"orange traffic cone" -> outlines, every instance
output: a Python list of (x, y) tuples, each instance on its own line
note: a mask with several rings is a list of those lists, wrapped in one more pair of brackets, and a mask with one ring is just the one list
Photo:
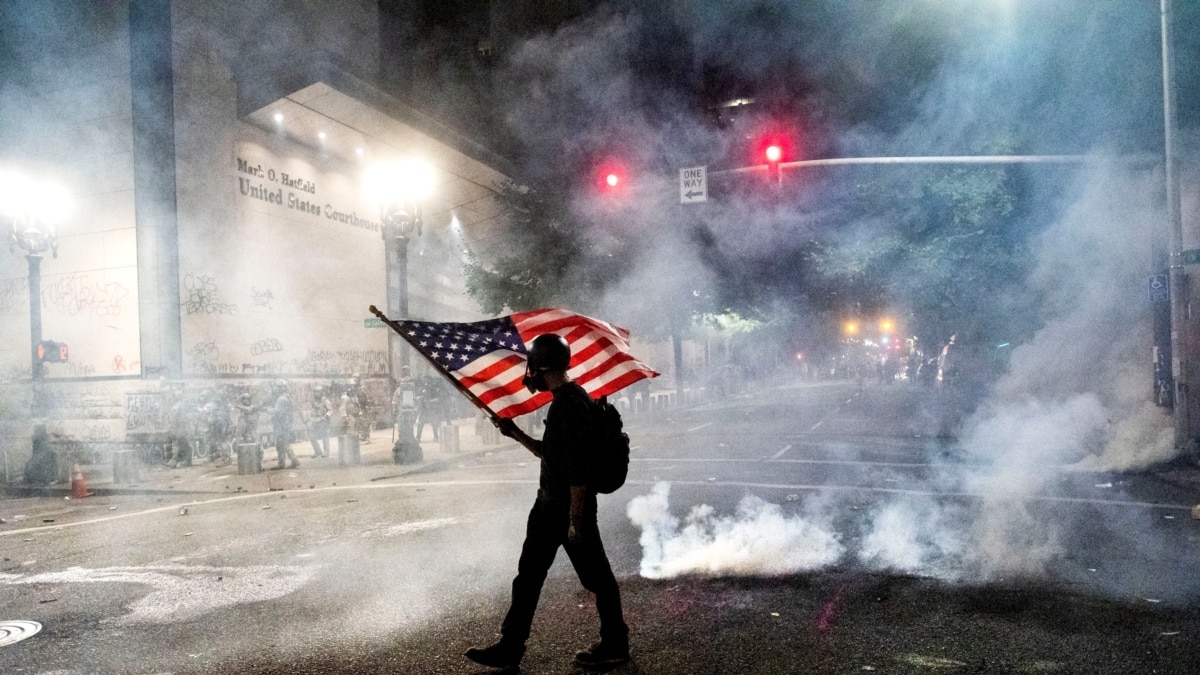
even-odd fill
[(91, 495), (87, 490), (86, 484), (80, 467), (78, 463), (72, 464), (71, 483), (71, 492), (73, 497), (78, 498), (83, 498)]

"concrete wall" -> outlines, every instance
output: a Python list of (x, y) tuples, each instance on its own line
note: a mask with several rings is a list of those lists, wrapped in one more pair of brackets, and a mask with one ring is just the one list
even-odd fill
[[(239, 87), (322, 53), (361, 78), (378, 72), (378, 22), (375, 0), (278, 0), (252, 4), (234, 0), (15, 0), (0, 3), (0, 164), (62, 181), (75, 199), (75, 215), (59, 229), (60, 256), (43, 262), (43, 337), (69, 343), (70, 362), (48, 365), (44, 415), (53, 447), (68, 461), (104, 462), (112, 450), (161, 448), (166, 412), (176, 399), (208, 389), (230, 400), (245, 392), (261, 403), (270, 379), (287, 376), (299, 411), (306, 407), (311, 383), (338, 383), (349, 373), (363, 373), (369, 396), (382, 408), (387, 398), (387, 330), (368, 323), (368, 304), (385, 305), (384, 252), (376, 214), (362, 196), (359, 165), (238, 117)], [(444, 320), (480, 319), (462, 289), (461, 256), (464, 236), (494, 226), (494, 209), (487, 204), (487, 185), (500, 175), (422, 136), (420, 143), (437, 149), (444, 191), (442, 201), (428, 212), (426, 234), (411, 245), (411, 306), (415, 315)], [(18, 480), (30, 452), (29, 306), (26, 262), (20, 254), (0, 250), (0, 463), (5, 481)], [(394, 148), (413, 144), (392, 138), (397, 123), (385, 120), (375, 127)], [(154, 59), (133, 59), (141, 51)]]

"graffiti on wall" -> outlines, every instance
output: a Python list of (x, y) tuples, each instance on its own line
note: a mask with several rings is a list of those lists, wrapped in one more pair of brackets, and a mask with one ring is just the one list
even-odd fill
[(382, 374), (387, 372), (387, 354), (385, 350), (309, 350), (306, 357), (296, 361), (294, 372), (313, 375), (347, 373)]
[(162, 392), (146, 392), (142, 393), (130, 393), (126, 395), (125, 416), (127, 433), (137, 433), (156, 432), (164, 428), (164, 404)]
[(255, 341), (250, 348), (251, 356), (259, 356), (266, 353), (273, 352), (282, 352), (283, 348), (281, 342), (275, 338), (269, 338)]
[(121, 314), (125, 300), (130, 294), (130, 290), (118, 282), (103, 282), (91, 279), (88, 274), (74, 274), (59, 278), (42, 289), (42, 300), (45, 307), (67, 316), (115, 317)]
[(251, 286), (251, 296), (253, 304), (257, 307), (261, 307), (271, 311), (272, 308), (272, 302), (274, 298), (270, 289), (259, 289), (255, 286)]
[(17, 278), (0, 280), (0, 314), (7, 314), (26, 309), (28, 298), (28, 278)]
[(184, 277), (184, 288), (188, 297), (182, 304), (189, 315), (198, 314), (236, 315), (238, 311), (237, 305), (222, 301), (217, 283), (212, 276), (188, 274)]

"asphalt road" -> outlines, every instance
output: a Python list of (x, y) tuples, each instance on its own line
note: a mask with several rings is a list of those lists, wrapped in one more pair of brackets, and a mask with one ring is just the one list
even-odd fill
[[(989, 486), (990, 469), (940, 433), (952, 403), (917, 390), (832, 383), (765, 390), (636, 422), (630, 483), (615, 495), (601, 497), (601, 528), (623, 591), (635, 659), (621, 673), (923, 673), (927, 672), (1194, 673), (1200, 660), (1200, 527), (1187, 512), (1197, 495), (1154, 474), (1105, 475), (1045, 466), (1001, 500)], [(41, 633), (0, 648), (2, 673), (486, 673), (460, 656), (467, 647), (492, 641), (501, 619), (538, 473), (535, 460), (513, 449), (462, 462), (443, 470), (365, 484), (210, 497), (116, 495), (71, 502), (41, 498), (0, 500), (0, 621), (29, 620), (43, 624)], [(595, 611), (561, 555), (549, 578), (522, 670), (529, 673), (571, 673), (571, 655), (596, 639)]]

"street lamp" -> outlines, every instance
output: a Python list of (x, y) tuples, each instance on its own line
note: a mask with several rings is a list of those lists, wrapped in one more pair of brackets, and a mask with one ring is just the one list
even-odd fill
[(15, 253), (17, 246), (23, 251), (28, 262), (28, 277), (30, 316), (31, 387), (32, 393), (30, 412), (34, 428), (34, 444), (31, 461), (40, 460), (46, 447), (39, 447), (39, 439), (44, 442), (44, 422), (38, 422), (42, 416), (44, 374), (39, 346), (42, 341), (40, 277), (40, 266), (45, 251), (51, 251), (52, 257), (57, 258), (58, 243), (55, 227), (65, 219), (70, 211), (70, 201), (64, 189), (51, 181), (36, 181), (16, 172), (0, 172), (0, 212), (11, 221), (10, 250)]
[(421, 234), (423, 223), (422, 202), (432, 193), (434, 178), (433, 170), (428, 164), (414, 159), (403, 161), (384, 162), (369, 167), (363, 179), (368, 199), (379, 208), (382, 226), (381, 230), (387, 253), (388, 273), (388, 308), (390, 316), (397, 319), (409, 319), (407, 283), (407, 252), (409, 240)]
[[(412, 238), (420, 236), (423, 224), (423, 202), (431, 194), (434, 183), (434, 172), (428, 164), (414, 159), (403, 161), (383, 162), (370, 167), (364, 177), (364, 186), (368, 197), (380, 210), (382, 236), (385, 243), (385, 261), (388, 315), (394, 319), (409, 319), (408, 266), (408, 245)], [(406, 409), (399, 425), (400, 429), (393, 451), (394, 461), (401, 463), (420, 454), (420, 445), (413, 435), (413, 419), (408, 419), (415, 411)], [(393, 389), (397, 386), (396, 371), (396, 357), (399, 347), (396, 335), (388, 331), (388, 370)], [(408, 352), (399, 352), (399, 362), (402, 369), (407, 368)], [(415, 388), (410, 380), (398, 384), (413, 390), (409, 393), (415, 398)]]

